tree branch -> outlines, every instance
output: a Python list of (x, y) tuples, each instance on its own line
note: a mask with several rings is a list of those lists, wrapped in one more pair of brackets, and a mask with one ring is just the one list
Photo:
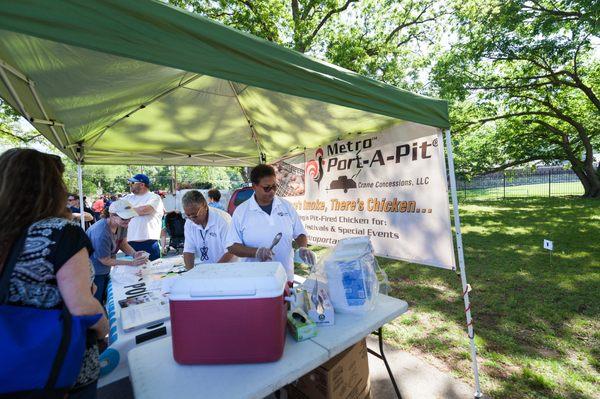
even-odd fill
[(533, 83), (529, 84), (525, 84), (519, 85), (520, 84), (510, 85), (486, 86), (465, 86), (469, 90), (492, 90), (515, 89), (525, 89), (542, 87), (551, 85), (555, 85), (556, 83), (549, 81), (550, 82)]
[(567, 19), (581, 19), (585, 16), (581, 12), (575, 11), (571, 11), (555, 9), (550, 9), (543, 7), (540, 3), (536, 1), (531, 2), (536, 5), (534, 7), (523, 4), (523, 9), (527, 9), (533, 11), (549, 14), (555, 16), (563, 17)]
[(485, 118), (474, 121), (460, 122), (456, 123), (464, 125), (459, 128), (454, 129), (455, 133), (465, 129), (470, 126), (480, 124), (484, 124), (488, 122), (504, 119), (507, 119), (520, 116), (529, 116), (534, 115), (555, 117), (554, 113), (539, 111), (528, 111), (524, 112), (511, 113), (493, 117)]
[(299, 5), (298, 0), (292, 0), (291, 2), (292, 16), (294, 23), (297, 26), (299, 18)]
[(336, 9), (331, 10), (326, 14), (313, 31), (303, 43), (303, 50), (305, 51), (307, 46), (310, 45), (320, 30), (324, 25), (333, 15), (338, 14), (344, 11), (348, 8), (351, 3), (355, 3), (360, 0), (346, 0), (344, 5)]
[(271, 34), (271, 30), (267, 25), (262, 17), (257, 13), (255, 8), (254, 5), (251, 0), (237, 0), (241, 3), (247, 7), (257, 18), (264, 31), (266, 39), (272, 42), (276, 42), (277, 38), (272, 36)]
[(521, 165), (530, 162), (534, 161), (543, 160), (543, 157), (539, 156), (533, 156), (528, 158), (527, 158), (510, 162), (490, 169), (488, 169), (482, 174), (489, 174), (501, 171), (511, 167)]
[(11, 132), (7, 131), (3, 129), (0, 129), (0, 133), (9, 136), (22, 142), (26, 144), (37, 138), (41, 136), (41, 134), (37, 134), (33, 136), (27, 137), (22, 137)]
[(396, 27), (389, 33), (384, 42), (389, 43), (394, 36), (401, 30), (410, 26), (416, 25), (423, 24), (427, 22), (433, 21), (438, 17), (436, 16), (432, 17), (421, 20), (420, 19), (425, 13), (431, 5), (431, 3), (423, 8), (419, 14), (419, 15), (415, 17), (412, 21), (406, 23), (406, 17), (401, 24)]

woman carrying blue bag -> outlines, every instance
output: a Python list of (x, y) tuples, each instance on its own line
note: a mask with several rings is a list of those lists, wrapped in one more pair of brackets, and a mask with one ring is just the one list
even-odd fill
[(0, 156), (0, 397), (13, 398), (25, 397), (52, 398), (95, 398), (99, 367), (97, 342), (108, 334), (108, 323), (101, 305), (93, 296), (93, 273), (88, 256), (93, 250), (85, 232), (76, 224), (69, 222), (66, 205), (67, 191), (62, 178), (64, 167), (59, 157), (28, 149), (10, 149)]

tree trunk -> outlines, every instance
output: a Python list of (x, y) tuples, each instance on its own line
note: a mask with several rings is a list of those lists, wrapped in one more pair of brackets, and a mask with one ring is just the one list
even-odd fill
[(600, 179), (596, 173), (591, 174), (586, 173), (586, 169), (579, 166), (574, 166), (572, 163), (572, 169), (579, 179), (582, 184), (584, 188), (584, 192), (583, 197), (588, 198), (593, 198), (600, 199)]
[[(537, 122), (546, 127), (551, 131), (560, 135), (561, 137), (561, 145), (565, 152), (566, 157), (569, 161), (571, 165), (571, 168), (578, 177), (584, 188), (584, 193), (583, 197), (590, 198), (600, 198), (600, 174), (594, 170), (593, 159), (593, 151), (588, 151), (592, 144), (587, 140), (586, 153), (586, 157), (582, 162), (573, 150), (568, 134), (542, 121)], [(590, 158), (590, 154), (592, 154), (592, 158)]]
[(245, 183), (249, 183), (250, 181), (250, 172), (252, 168), (246, 167), (242, 167), (241, 166), (240, 171), (241, 176)]

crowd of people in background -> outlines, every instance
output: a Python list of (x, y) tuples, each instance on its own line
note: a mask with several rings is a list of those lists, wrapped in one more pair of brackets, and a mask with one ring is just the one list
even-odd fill
[[(12, 149), (0, 155), (0, 201), (4, 204), (19, 204), (0, 207), (0, 277), (0, 304), (29, 309), (64, 310), (74, 317), (92, 316), (94, 322), (82, 328), (86, 345), (79, 375), (69, 388), (69, 398), (95, 398), (100, 369), (99, 352), (108, 333), (108, 322), (103, 306), (106, 300), (111, 268), (118, 265), (137, 266), (159, 258), (162, 254), (159, 242), (164, 241), (167, 216), (161, 196), (152, 191), (150, 178), (142, 173), (128, 179), (130, 193), (125, 195), (102, 195), (91, 203), (75, 194), (68, 194), (63, 178), (64, 166), (60, 158), (31, 149)], [(293, 206), (275, 194), (277, 189), (275, 171), (271, 166), (262, 164), (252, 169), (251, 178), (254, 195), (235, 210), (232, 217), (220, 206), (221, 193), (215, 189), (208, 191), (207, 199), (199, 190), (188, 191), (182, 198), (183, 212), (175, 215), (184, 225), (183, 259), (187, 270), (205, 263), (222, 263), (240, 260), (252, 262), (277, 261), (283, 265), (291, 282), (294, 275), (294, 243), (297, 257), (307, 263), (314, 264), (315, 254), (307, 248), (306, 232)], [(35, 323), (35, 318), (18, 317), (18, 312), (13, 312), (16, 316), (14, 323)], [(27, 353), (18, 353), (19, 361), (27, 361)], [(279, 237), (278, 245), (271, 245), (275, 236)], [(84, 222), (84, 229), (78, 223), (82, 217)], [(35, 331), (28, 325), (26, 331)]]

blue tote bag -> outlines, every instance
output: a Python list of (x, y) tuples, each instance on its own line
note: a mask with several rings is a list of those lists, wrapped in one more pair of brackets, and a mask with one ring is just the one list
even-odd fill
[(86, 346), (86, 337), (87, 329), (98, 321), (102, 315), (84, 316), (72, 316), (65, 307), (61, 309), (43, 309), (21, 306), (6, 305), (9, 294), (10, 279), (18, 257), (22, 250), (27, 233), (27, 229), (13, 246), (4, 266), (0, 282), (0, 397), (62, 398), (74, 384), (80, 371)]

